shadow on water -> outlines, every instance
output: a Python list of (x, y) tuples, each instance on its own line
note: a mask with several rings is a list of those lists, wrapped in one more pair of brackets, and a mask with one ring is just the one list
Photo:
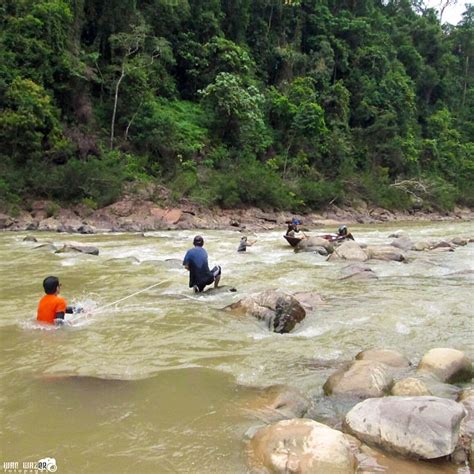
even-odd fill
[[(140, 380), (119, 380), (80, 375), (43, 375), (20, 381), (27, 389), (17, 398), (10, 398), (6, 404), (3, 429), (4, 445), (12, 459), (38, 459), (46, 453), (54, 453), (60, 464), (83, 465), (85, 458), (89, 472), (156, 472), (157, 465), (162, 465), (162, 472), (202, 472), (200, 466), (210, 464), (224, 468), (232, 457), (232, 465), (244, 465), (240, 454), (231, 448), (240, 441), (249, 424), (243, 423), (238, 401), (244, 389), (235, 384), (232, 376), (214, 370), (199, 368), (188, 369), (164, 371), (153, 377)], [(220, 438), (219, 449), (215, 444), (215, 437)], [(189, 465), (189, 455), (196, 461)]]

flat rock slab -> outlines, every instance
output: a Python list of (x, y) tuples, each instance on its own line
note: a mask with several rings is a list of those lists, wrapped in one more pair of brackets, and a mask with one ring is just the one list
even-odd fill
[(394, 397), (368, 399), (355, 406), (346, 416), (344, 424), (345, 430), (367, 444), (371, 444), (409, 457), (425, 459), (434, 459), (449, 455), (453, 452), (458, 441), (461, 422), (465, 415), (465, 411), (461, 404), (446, 399), (426, 396), (416, 397)]

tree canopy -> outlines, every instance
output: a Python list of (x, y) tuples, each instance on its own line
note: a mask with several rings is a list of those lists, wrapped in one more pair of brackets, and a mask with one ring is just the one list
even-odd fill
[[(0, 38), (0, 204), (6, 208), (36, 196), (66, 202), (92, 202), (100, 207), (118, 198), (126, 181), (151, 181), (171, 187), (175, 199), (186, 196), (202, 204), (227, 206), (248, 205), (299, 210), (317, 209), (332, 203), (350, 204), (355, 198), (391, 208), (409, 209), (416, 207), (451, 209), (456, 203), (474, 206), (474, 6), (469, 4), (459, 25), (440, 24), (441, 12), (420, 8), (420, 2), (405, 0), (337, 0), (18, 0), (5, 0), (0, 8), (2, 14)], [(415, 193), (401, 183), (416, 182), (423, 191)], [(81, 182), (68, 186), (71, 175)]]

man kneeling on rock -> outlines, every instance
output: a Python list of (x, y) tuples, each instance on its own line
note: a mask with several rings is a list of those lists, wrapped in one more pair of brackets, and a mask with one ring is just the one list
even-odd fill
[(198, 235), (194, 238), (193, 242), (194, 248), (187, 251), (183, 261), (183, 266), (190, 272), (189, 287), (193, 289), (195, 293), (202, 292), (206, 286), (214, 283), (214, 287), (217, 288), (221, 277), (221, 266), (216, 266), (211, 270), (209, 270), (208, 261), (208, 255), (206, 251), (203, 247), (204, 243), (203, 237)]

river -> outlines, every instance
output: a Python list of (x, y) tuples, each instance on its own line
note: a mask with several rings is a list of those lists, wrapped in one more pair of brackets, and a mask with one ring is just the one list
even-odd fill
[[(0, 233), (0, 378), (0, 461), (36, 461), (47, 456), (56, 458), (59, 472), (78, 473), (246, 473), (244, 436), (248, 429), (261, 423), (243, 407), (256, 388), (283, 382), (313, 396), (321, 395), (321, 386), (340, 361), (351, 360), (360, 350), (377, 347), (398, 349), (415, 362), (432, 347), (453, 347), (474, 358), (472, 275), (464, 270), (473, 270), (474, 243), (447, 253), (417, 252), (408, 263), (374, 261), (368, 262), (380, 279), (356, 282), (337, 280), (344, 263), (330, 262), (315, 254), (295, 254), (282, 237), (282, 231), (267, 231), (248, 235), (259, 241), (244, 254), (235, 253), (241, 234), (233, 231), (202, 231), (211, 266), (219, 263), (223, 269), (222, 284), (234, 286), (239, 291), (195, 296), (187, 286), (188, 275), (179, 264), (196, 231), (167, 231), (138, 234), (75, 235), (34, 233), (39, 243), (23, 242), (26, 233)], [(326, 302), (310, 313), (292, 334), (280, 335), (271, 333), (258, 321), (224, 313), (220, 309), (250, 293), (270, 288), (291, 291), (317, 291)], [(34, 320), (37, 303), (42, 295), (42, 279), (50, 274), (60, 277), (63, 297), (97, 312), (74, 319), (72, 326), (54, 330), (39, 329)], [(438, 223), (355, 226), (350, 229), (358, 242), (373, 244), (390, 243), (389, 234), (401, 228), (414, 240), (473, 236), (474, 222)], [(99, 247), (100, 256), (67, 253), (55, 254), (46, 248), (34, 249), (47, 240), (58, 244), (74, 241)], [(101, 311), (101, 307), (158, 282), (162, 284)], [(322, 228), (310, 234), (335, 230)]]

